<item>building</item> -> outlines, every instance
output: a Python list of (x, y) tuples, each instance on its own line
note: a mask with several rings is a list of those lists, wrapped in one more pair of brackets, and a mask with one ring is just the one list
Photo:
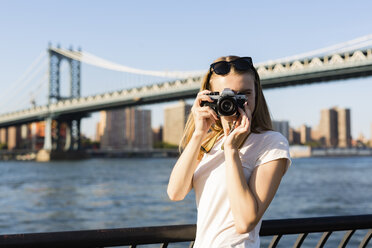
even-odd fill
[(301, 144), (305, 144), (311, 141), (312, 140), (311, 137), (311, 128), (305, 125), (302, 125), (299, 130), (300, 136), (300, 140)]
[(152, 145), (151, 112), (150, 110), (144, 110), (133, 108), (127, 108), (123, 109), (106, 111), (101, 111), (101, 115), (100, 122), (97, 126), (97, 130), (96, 137), (100, 142), (101, 149), (146, 149), (144, 150), (152, 149)]
[(21, 127), (19, 126), (10, 126), (12, 127), (8, 127), (8, 138), (7, 143), (9, 151), (10, 150), (19, 148), (21, 139)]
[(319, 126), (319, 131), (320, 139), (323, 140), (323, 145), (329, 147), (336, 147), (338, 143), (338, 127), (337, 112), (333, 109), (322, 109), (321, 112), (321, 116)]
[(192, 106), (185, 103), (186, 102), (182, 100), (175, 105), (166, 107), (164, 111), (164, 118), (163, 141), (173, 145), (178, 145), (182, 137), (186, 122)]
[(318, 130), (319, 132), (320, 139), (323, 140), (323, 145), (330, 147), (351, 147), (351, 132), (350, 109), (343, 109), (335, 107), (334, 108), (321, 110), (321, 117)]
[(1, 128), (0, 131), (0, 144), (7, 144), (8, 138), (8, 129), (6, 128)]
[(106, 124), (107, 112), (105, 111), (100, 111), (100, 121), (97, 123), (96, 128), (96, 135), (95, 139), (97, 142), (101, 142), (101, 139), (104, 133), (104, 131)]
[(152, 149), (153, 147), (152, 135), (151, 120), (151, 110), (142, 110), (134, 108), (126, 108), (126, 135), (128, 138), (127, 148), (132, 149)]
[(274, 131), (278, 131), (279, 132), (285, 137), (286, 137), (288, 141), (290, 137), (289, 132), (289, 122), (287, 121), (272, 121), (272, 126)]
[(294, 129), (292, 128), (290, 128), (289, 131), (289, 136), (288, 140), (289, 144), (293, 145), (296, 144), (294, 145), (299, 145), (301, 142), (300, 137), (300, 133)]
[(161, 143), (163, 140), (163, 128), (164, 127), (160, 126), (156, 128), (154, 128), (152, 129), (153, 133), (153, 145), (155, 145)]
[(342, 148), (350, 147), (351, 145), (351, 132), (350, 113), (350, 109), (344, 109), (338, 108), (336, 109), (338, 116), (338, 147), (344, 147)]

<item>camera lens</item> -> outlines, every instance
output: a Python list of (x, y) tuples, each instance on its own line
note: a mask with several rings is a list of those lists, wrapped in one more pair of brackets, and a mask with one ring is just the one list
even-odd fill
[(228, 116), (233, 115), (236, 111), (236, 105), (233, 100), (234, 99), (228, 98), (226, 98), (221, 101), (219, 105), (219, 110), (222, 116), (223, 115)]

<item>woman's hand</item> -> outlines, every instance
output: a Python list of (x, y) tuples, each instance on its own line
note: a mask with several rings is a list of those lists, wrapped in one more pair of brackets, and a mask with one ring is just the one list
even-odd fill
[[(227, 149), (238, 149), (240, 144), (242, 140), (246, 138), (247, 134), (249, 134), (251, 130), (251, 122), (252, 114), (247, 105), (245, 102), (244, 106), (244, 110), (240, 108), (238, 108), (240, 115), (236, 121), (234, 127), (235, 127), (231, 132), (230, 128), (224, 128), (225, 132), (227, 131), (230, 133), (225, 133), (226, 139), (224, 143), (224, 148)], [(222, 122), (225, 123), (226, 126), (226, 122)]]
[(198, 133), (202, 134), (206, 134), (209, 129), (210, 129), (211, 125), (215, 123), (218, 118), (216, 113), (209, 106), (205, 106), (201, 107), (201, 102), (204, 101), (213, 102), (213, 100), (207, 95), (206, 94), (212, 92), (208, 90), (204, 90), (200, 92), (199, 92), (192, 107), (191, 111), (193, 115), (195, 124), (195, 132)]

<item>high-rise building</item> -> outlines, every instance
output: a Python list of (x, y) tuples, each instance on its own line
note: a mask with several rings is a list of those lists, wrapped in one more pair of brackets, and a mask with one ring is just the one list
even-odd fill
[(1, 128), (0, 131), (0, 144), (7, 144), (8, 138), (8, 129), (6, 128)]
[(33, 123), (27, 123), (29, 124), (24, 124), (20, 126), (20, 143), (18, 146), (18, 148), (23, 149), (32, 149), (32, 128), (31, 124)]
[(163, 140), (164, 142), (175, 145), (178, 145), (182, 137), (186, 122), (192, 106), (187, 104), (182, 100), (175, 105), (166, 107), (164, 111), (164, 119)]
[(107, 112), (105, 111), (100, 111), (100, 120), (97, 124), (96, 127), (96, 136), (95, 140), (98, 142), (101, 142), (101, 139), (104, 133), (105, 128), (106, 124), (106, 120)]
[(321, 117), (319, 127), (319, 132), (320, 136), (324, 141), (324, 145), (330, 147), (347, 147), (351, 146), (351, 132), (350, 109), (343, 109), (335, 107), (334, 108), (321, 110)]
[(341, 147), (350, 147), (351, 145), (351, 133), (350, 114), (350, 109), (345, 109), (337, 108), (338, 120), (338, 146)]
[(322, 109), (321, 112), (321, 116), (319, 126), (319, 130), (320, 138), (325, 141), (324, 142), (323, 146), (324, 145), (328, 147), (336, 147), (338, 143), (338, 127), (337, 112), (333, 109)]
[(151, 110), (142, 110), (134, 108), (127, 108), (118, 110), (102, 111), (100, 121), (98, 125), (96, 137), (101, 141), (100, 149), (152, 149), (152, 140), (151, 117)]
[(289, 122), (287, 121), (272, 121), (272, 126), (274, 130), (279, 132), (285, 137), (289, 140)]
[(302, 125), (300, 128), (300, 139), (302, 144), (305, 144), (311, 141), (311, 128), (305, 125)]
[(301, 142), (300, 137), (300, 133), (293, 129), (294, 128), (289, 128), (289, 136), (288, 140), (289, 144), (293, 145), (294, 144), (300, 144)]
[(126, 135), (128, 138), (128, 149), (152, 149), (153, 147), (152, 137), (151, 118), (151, 110), (142, 110), (134, 108), (126, 108)]
[(8, 142), (7, 140), (8, 149), (10, 149), (10, 150), (19, 148), (21, 139), (21, 127), (19, 126), (10, 126), (12, 127), (8, 127)]

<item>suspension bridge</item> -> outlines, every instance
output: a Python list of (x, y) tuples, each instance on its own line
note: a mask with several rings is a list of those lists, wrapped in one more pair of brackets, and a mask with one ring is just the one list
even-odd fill
[[(31, 65), (22, 77), (13, 85), (17, 88), (9, 92), (2, 92), (0, 107), (0, 144), (4, 137), (5, 130), (10, 127), (38, 121), (46, 121), (44, 144), (44, 150), (61, 149), (58, 145), (58, 136), (59, 124), (66, 123), (67, 127), (66, 142), (63, 150), (78, 150), (80, 146), (80, 120), (93, 112), (104, 110), (164, 102), (195, 97), (200, 87), (200, 82), (206, 70), (194, 71), (162, 71), (144, 70), (115, 63), (79, 49), (77, 50), (54, 47), (50, 45), (45, 53), (41, 54)], [(284, 87), (368, 76), (372, 75), (372, 35), (368, 35), (353, 40), (305, 53), (254, 64), (260, 76), (263, 89)], [(162, 83), (139, 83), (133, 86), (117, 90), (84, 96), (81, 93), (81, 67), (82, 63), (112, 71), (122, 72), (131, 75), (137, 75), (149, 77), (156, 82), (156, 78), (162, 78)], [(12, 96), (24, 91), (31, 83), (33, 88), (30, 105), (15, 111), (3, 111), (8, 109), (6, 105)], [(64, 60), (69, 66), (70, 89), (68, 96), (61, 94), (61, 64)], [(31, 80), (42, 71), (45, 66), (40, 66), (40, 61), (48, 56), (48, 69), (43, 75), (39, 83), (35, 83)], [(35, 99), (47, 85), (47, 104), (37, 105)], [(53, 120), (57, 125), (52, 127)], [(53, 139), (52, 132), (55, 134)]]

